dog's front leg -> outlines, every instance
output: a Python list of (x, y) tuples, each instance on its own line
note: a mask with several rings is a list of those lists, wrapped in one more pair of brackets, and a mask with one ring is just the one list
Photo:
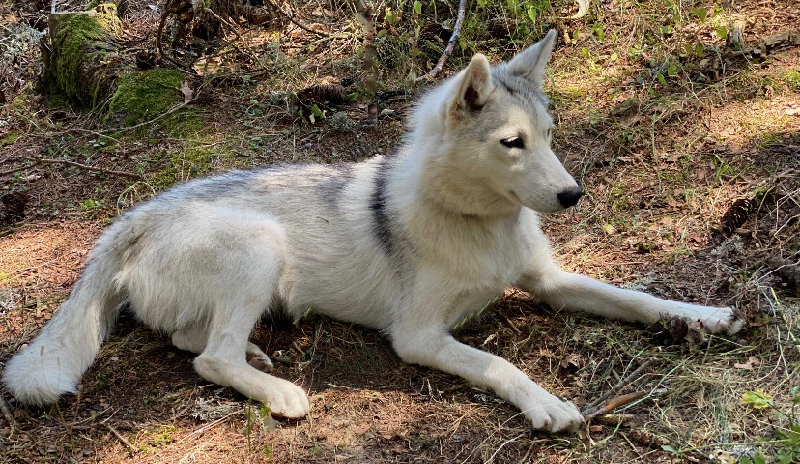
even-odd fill
[(743, 321), (737, 320), (732, 309), (728, 307), (712, 307), (661, 299), (642, 292), (618, 288), (583, 275), (566, 272), (555, 268), (548, 268), (546, 272), (529, 272), (520, 282), (519, 287), (556, 309), (578, 310), (611, 318), (637, 322), (652, 323), (663, 317), (677, 316), (689, 320), (701, 321), (707, 329), (714, 333), (735, 333), (743, 327)]
[[(389, 332), (395, 350), (404, 361), (435, 368), (461, 377), (478, 386), (491, 389), (500, 397), (516, 405), (531, 422), (534, 428), (555, 432), (575, 429), (583, 420), (583, 416), (571, 402), (565, 402), (551, 394), (531, 380), (522, 371), (506, 360), (458, 342), (448, 333), (446, 325), (437, 320), (441, 315), (434, 306), (418, 306), (412, 303), (413, 308), (404, 308), (401, 316), (391, 326)], [(437, 299), (417, 298), (415, 302), (421, 305), (433, 302)]]

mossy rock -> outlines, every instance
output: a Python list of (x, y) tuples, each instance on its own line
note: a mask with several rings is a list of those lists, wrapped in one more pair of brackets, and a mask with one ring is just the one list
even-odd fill
[(151, 119), (167, 111), (179, 103), (183, 97), (180, 88), (186, 77), (182, 72), (168, 69), (154, 69), (145, 71), (129, 73), (118, 77), (116, 88), (109, 102), (107, 121), (120, 121), (129, 126)]

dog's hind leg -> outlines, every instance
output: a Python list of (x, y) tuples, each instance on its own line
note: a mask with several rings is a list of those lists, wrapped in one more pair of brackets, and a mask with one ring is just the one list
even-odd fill
[(206, 347), (194, 361), (195, 370), (205, 379), (219, 385), (232, 387), (247, 397), (268, 404), (273, 414), (290, 418), (301, 418), (309, 412), (309, 403), (305, 392), (299, 387), (287, 381), (262, 372), (246, 362), (244, 355), (247, 349), (248, 337), (252, 328), (263, 310), (263, 301), (253, 300), (251, 295), (244, 295), (242, 299), (234, 299), (216, 310), (211, 324)]
[(734, 312), (730, 307), (712, 307), (661, 299), (642, 292), (614, 287), (589, 277), (550, 268), (547, 272), (528, 273), (519, 286), (524, 290), (556, 309), (578, 310), (615, 319), (647, 323), (652, 323), (663, 317), (671, 317), (675, 316), (688, 320), (696, 320), (702, 322), (707, 329), (715, 333), (735, 333), (743, 328), (743, 322), (736, 319)]
[(230, 219), (234, 227), (220, 227), (229, 246), (221, 251), (215, 248), (201, 258), (207, 268), (214, 269), (214, 277), (205, 289), (206, 303), (211, 310), (208, 315), (206, 344), (201, 353), (194, 361), (195, 370), (205, 379), (216, 384), (231, 387), (248, 397), (267, 404), (275, 415), (291, 418), (300, 418), (308, 413), (310, 406), (307, 396), (303, 389), (286, 380), (280, 379), (256, 369), (246, 361), (250, 332), (264, 311), (268, 309), (271, 303), (284, 267), (284, 255), (286, 247), (286, 238), (280, 225), (268, 220), (250, 221), (238, 217)]
[[(175, 347), (198, 355), (202, 353), (206, 348), (208, 336), (207, 331), (197, 327), (188, 328), (176, 331), (172, 334), (172, 342)], [(270, 359), (258, 346), (251, 342), (248, 342), (245, 355), (248, 364), (261, 371), (267, 372), (273, 369), (273, 365)]]

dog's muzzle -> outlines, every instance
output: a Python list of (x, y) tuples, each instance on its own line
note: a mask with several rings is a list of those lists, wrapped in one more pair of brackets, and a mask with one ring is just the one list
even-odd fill
[(565, 208), (568, 208), (575, 205), (579, 200), (583, 194), (582, 188), (576, 186), (563, 190), (557, 194), (558, 203)]

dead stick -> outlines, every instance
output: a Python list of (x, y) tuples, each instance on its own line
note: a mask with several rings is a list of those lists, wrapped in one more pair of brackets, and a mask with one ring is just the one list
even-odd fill
[(136, 174), (123, 171), (110, 170), (87, 165), (71, 161), (45, 158), (38, 159), (39, 163), (52, 164), (65, 164), (87, 170), (126, 177), (137, 179), (141, 179), (141, 176)]
[(433, 69), (427, 73), (414, 79), (417, 82), (426, 79), (432, 79), (442, 70), (445, 63), (452, 53), (456, 39), (458, 38), (465, 15), (466, 11), (466, 0), (460, 0), (458, 10), (458, 14), (454, 28), (444, 51), (439, 60)]
[(137, 450), (125, 437), (112, 426), (110, 424), (104, 423), (103, 425), (117, 437), (126, 447), (131, 454), (136, 454)]
[(11, 174), (31, 168), (41, 164), (40, 162), (36, 161), (34, 161), (34, 162), (28, 165), (23, 166), (16, 168), (0, 172), (0, 177)]
[(516, 333), (520, 336), (522, 334), (522, 330), (521, 330), (505, 315), (501, 313), (497, 312), (496, 313), (506, 324), (509, 327)]
[(281, 8), (270, 0), (266, 0), (269, 5), (276, 10), (290, 21), (305, 31), (314, 34), (318, 35), (322, 37), (328, 37), (328, 34), (313, 30), (304, 25), (298, 21), (294, 19), (294, 17), (289, 14), (284, 12)]
[[(245, 47), (250, 56), (253, 60), (255, 64), (258, 64), (259, 62), (258, 58), (252, 50), (252, 49), (248, 47), (246, 42), (237, 30), (235, 25), (227, 21), (218, 15), (212, 10), (209, 8), (205, 8), (204, 11), (209, 14), (216, 18), (221, 23), (229, 27), (229, 28), (236, 36), (239, 40), (245, 44)], [(233, 42), (230, 42), (231, 45), (243, 55), (247, 54)]]
[(160, 18), (156, 36), (156, 49), (158, 53), (158, 59), (165, 58), (182, 69), (188, 68), (186, 64), (182, 63), (168, 55), (165, 54), (163, 50), (162, 40), (163, 30), (168, 16), (174, 13), (172, 6), (175, 0), (167, 0), (164, 7), (164, 10)]
[(610, 400), (597, 410), (583, 415), (586, 420), (590, 419), (595, 416), (609, 413), (618, 408), (625, 406), (646, 396), (646, 392), (639, 391), (618, 396)]
[(121, 128), (113, 129), (107, 129), (100, 132), (120, 132), (133, 130), (151, 124), (165, 116), (180, 110), (198, 98), (200, 94), (201, 85), (195, 93), (194, 98), (190, 100), (175, 105), (166, 111), (147, 121), (131, 126)]
[(25, 159), (33, 161), (30, 165), (14, 169), (8, 171), (0, 172), (0, 176), (2, 176), (34, 167), (40, 164), (64, 164), (92, 171), (138, 179), (142, 177), (136, 174), (122, 171), (110, 170), (87, 165), (71, 161), (46, 158), (22, 157)]
[(630, 384), (634, 381), (638, 379), (639, 375), (643, 370), (654, 362), (655, 358), (649, 358), (643, 362), (640, 366), (631, 373), (623, 378), (608, 391), (587, 406), (584, 411), (584, 415), (593, 413), (596, 408), (601, 404), (620, 391), (624, 387)]
[(10, 410), (8, 405), (4, 398), (0, 395), (0, 410), (5, 417), (9, 424), (11, 429), (11, 434), (12, 436), (17, 427), (17, 424), (13, 415)]
[(378, 103), (376, 99), (377, 95), (379, 74), (377, 48), (376, 44), (377, 30), (372, 20), (372, 11), (360, 0), (355, 0), (354, 4), (357, 14), (357, 20), (363, 28), (365, 37), (363, 62), (365, 74), (364, 85), (365, 90), (370, 102), (367, 106), (367, 111), (370, 122), (375, 127), (378, 122)]

